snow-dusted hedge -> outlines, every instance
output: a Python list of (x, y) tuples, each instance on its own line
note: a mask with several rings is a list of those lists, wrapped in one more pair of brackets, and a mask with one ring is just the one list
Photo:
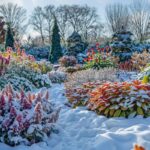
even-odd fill
[(119, 82), (113, 83), (105, 83), (94, 90), (90, 93), (91, 98), (90, 99), (88, 102), (88, 107), (89, 109), (94, 111), (101, 115), (104, 115), (108, 117), (134, 117), (137, 115), (143, 115), (141, 116), (146, 117), (150, 116), (150, 84), (143, 84), (139, 81), (135, 81), (131, 82), (123, 82), (117, 83)]
[(63, 72), (57, 71), (52, 71), (48, 73), (49, 79), (50, 79), (52, 83), (60, 83), (64, 82), (67, 78), (67, 74)]
[(42, 74), (39, 72), (37, 72), (31, 69), (26, 66), (16, 65), (12, 65), (10, 69), (9, 67), (9, 71), (6, 73), (11, 74), (13, 75), (11, 76), (16, 76), (16, 79), (18, 76), (18, 78), (22, 77), (20, 78), (25, 78), (27, 80), (32, 83), (32, 85), (36, 87), (37, 88), (45, 87), (49, 87), (51, 86), (51, 82), (47, 75), (46, 74)]
[(30, 93), (26, 94), (22, 89), (21, 92), (15, 92), (9, 84), (9, 86), (5, 86), (7, 87), (1, 91), (0, 92), (0, 141), (9, 145), (14, 146), (18, 144), (24, 143), (25, 144), (30, 145), (34, 143), (42, 141), (45, 138), (50, 135), (54, 127), (54, 123), (58, 120), (59, 109), (56, 109), (49, 101), (48, 91), (44, 93), (40, 92), (38, 94), (34, 94)]
[(2, 90), (7, 84), (11, 84), (14, 89), (15, 90), (19, 90), (23, 88), (25, 91), (32, 91), (33, 89), (37, 89), (36, 88), (30, 81), (23, 77), (19, 77), (18, 75), (11, 73), (10, 74), (6, 74), (2, 76), (0, 76), (0, 90)]

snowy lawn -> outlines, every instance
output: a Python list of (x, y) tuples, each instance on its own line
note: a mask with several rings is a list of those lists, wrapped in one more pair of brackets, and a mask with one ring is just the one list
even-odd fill
[(117, 118), (107, 119), (106, 117), (97, 115), (93, 112), (91, 112), (82, 107), (79, 107), (75, 109), (70, 108), (64, 104), (68, 102), (63, 93), (64, 93), (64, 89), (63, 85), (55, 84), (50, 88), (50, 92), (52, 100), (56, 105), (61, 107), (60, 117), (57, 123), (57, 127), (60, 133), (57, 134), (53, 133), (49, 139), (45, 142), (38, 143), (31, 146), (25, 146), (21, 145), (16, 147), (10, 147), (4, 144), (0, 143), (0, 150), (130, 150), (133, 148), (133, 144), (137, 143), (143, 146), (148, 150), (150, 150), (150, 118), (142, 119), (144, 118), (139, 117), (132, 119)]

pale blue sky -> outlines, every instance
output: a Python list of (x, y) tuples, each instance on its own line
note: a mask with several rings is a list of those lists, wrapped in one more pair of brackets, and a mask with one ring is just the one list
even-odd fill
[(98, 11), (98, 13), (101, 17), (103, 20), (105, 17), (105, 6), (110, 3), (119, 2), (121, 2), (125, 4), (129, 4), (132, 0), (0, 0), (0, 4), (11, 2), (13, 3), (17, 3), (17, 4), (22, 6), (27, 9), (28, 13), (28, 15), (30, 15), (34, 7), (39, 6), (44, 6), (50, 4), (52, 4), (56, 6), (66, 4), (70, 4), (68, 5), (74, 4), (78, 4), (82, 5), (86, 4), (90, 6), (96, 7)]

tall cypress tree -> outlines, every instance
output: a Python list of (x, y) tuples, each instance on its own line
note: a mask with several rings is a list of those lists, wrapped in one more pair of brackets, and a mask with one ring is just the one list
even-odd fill
[(56, 17), (54, 17), (54, 24), (52, 32), (52, 41), (51, 50), (50, 54), (49, 59), (52, 63), (58, 62), (58, 60), (62, 55), (62, 50), (60, 42), (60, 40), (59, 27), (58, 26)]
[(14, 45), (14, 39), (12, 31), (10, 24), (8, 24), (7, 27), (6, 35), (5, 42), (5, 48), (10, 47), (12, 47), (13, 49)]

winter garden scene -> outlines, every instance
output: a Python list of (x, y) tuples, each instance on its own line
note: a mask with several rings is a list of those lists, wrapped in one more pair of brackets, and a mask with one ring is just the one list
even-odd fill
[(150, 0), (52, 0), (0, 0), (0, 150), (150, 150)]

